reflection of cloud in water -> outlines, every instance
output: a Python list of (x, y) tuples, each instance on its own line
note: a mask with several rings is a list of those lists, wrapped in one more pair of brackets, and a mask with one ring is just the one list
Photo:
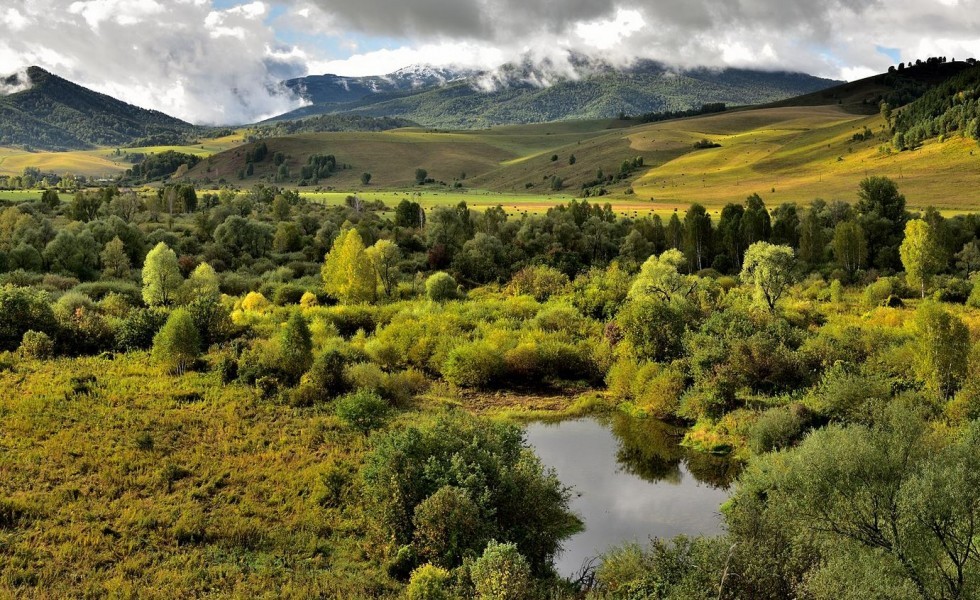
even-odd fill
[[(572, 574), (589, 558), (612, 546), (629, 541), (643, 542), (650, 537), (670, 537), (680, 534), (714, 534), (720, 532), (719, 506), (727, 499), (728, 493), (714, 482), (710, 484), (699, 483), (683, 463), (684, 451), (677, 449), (677, 439), (648, 421), (615, 422), (612, 430), (594, 419), (582, 419), (555, 424), (531, 424), (527, 430), (527, 439), (546, 466), (554, 468), (563, 483), (576, 489), (570, 506), (585, 522), (585, 530), (566, 541), (563, 554), (556, 560), (559, 573)], [(622, 465), (617, 459), (638, 460), (644, 457), (656, 463), (651, 467), (638, 463)], [(659, 481), (647, 476), (661, 473), (667, 478)]]

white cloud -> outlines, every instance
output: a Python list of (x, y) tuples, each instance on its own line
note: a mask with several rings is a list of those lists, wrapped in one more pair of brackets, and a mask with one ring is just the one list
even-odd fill
[[(750, 67), (797, 70), (823, 76), (852, 79), (887, 69), (891, 61), (875, 47), (900, 48), (904, 62), (934, 55), (961, 58), (980, 55), (980, 0), (621, 0), (285, 0), (247, 1), (227, 9), (216, 9), (213, 0), (18, 0), (0, 9), (0, 69), (9, 72), (35, 64), (88, 87), (195, 122), (242, 124), (298, 107), (300, 100), (281, 94), (280, 80), (306, 74), (381, 75), (415, 63), (485, 69), (525, 59), (547, 63), (537, 84), (548, 84), (555, 74), (575, 76), (573, 53), (623, 66), (638, 58), (654, 59), (675, 67)], [(489, 88), (499, 84), (500, 75), (493, 74), (483, 83)], [(287, 30), (298, 43), (284, 45), (280, 40)], [(381, 44), (387, 49), (360, 51)]]
[(306, 73), (305, 55), (281, 47), (272, 28), (264, 21), (270, 9), (264, 2), (253, 2), (224, 10), (215, 10), (211, 0), (33, 0), (24, 4), (16, 16), (0, 9), (0, 22), (31, 20), (32, 24), (12, 36), (0, 36), (0, 63), (7, 72), (35, 64), (82, 85), (144, 107), (156, 109), (196, 123), (231, 124), (252, 122), (296, 108), (303, 103), (280, 88), (281, 79)]

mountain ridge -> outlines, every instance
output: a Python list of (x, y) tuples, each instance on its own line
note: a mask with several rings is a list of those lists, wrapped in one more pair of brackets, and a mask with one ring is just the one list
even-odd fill
[(473, 71), (415, 65), (384, 76), (358, 77), (318, 75), (289, 80), (283, 83), (311, 104), (265, 121), (274, 122), (325, 114), (345, 113), (405, 118), (429, 127), (446, 128), (475, 128), (497, 125), (547, 122), (561, 120), (611, 118), (621, 113), (636, 114), (692, 109), (704, 104), (721, 103), (732, 105), (762, 104), (818, 91), (844, 82), (792, 72), (701, 68), (677, 70), (655, 61), (640, 61), (627, 68), (619, 69), (600, 61), (576, 60), (568, 67), (557, 67), (551, 64), (526, 62), (507, 65), (495, 71)]
[(13, 83), (26, 89), (0, 96), (0, 146), (20, 146), (49, 150), (65, 150), (84, 149), (102, 146), (127, 146), (145, 137), (163, 140), (178, 140), (199, 131), (197, 127), (161, 112), (136, 106), (86, 88), (33, 65), (26, 70), (27, 82), (21, 81), (18, 75), (8, 77), (3, 80), (9, 86)]

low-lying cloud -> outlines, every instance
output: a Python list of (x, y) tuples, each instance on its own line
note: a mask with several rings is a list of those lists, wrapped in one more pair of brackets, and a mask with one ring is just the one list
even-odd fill
[(298, 107), (302, 101), (288, 94), (279, 84), (283, 79), (308, 74), (381, 75), (415, 63), (489, 70), (485, 83), (489, 88), (507, 79), (494, 69), (506, 63), (527, 61), (547, 65), (540, 83), (547, 86), (552, 76), (576, 76), (579, 57), (623, 67), (638, 59), (653, 59), (673, 67), (744, 67), (800, 71), (827, 77), (853, 79), (884, 70), (895, 61), (880, 49), (899, 48), (903, 62), (936, 55), (958, 58), (980, 55), (980, 0), (482, 0), (245, 0), (229, 8), (215, 8), (215, 0), (23, 0), (0, 10), (0, 71), (11, 71), (35, 64), (102, 92), (197, 123), (218, 124), (248, 123)]
[(299, 107), (301, 102), (279, 86), (282, 78), (306, 74), (306, 58), (280, 46), (272, 29), (264, 21), (269, 7), (260, 1), (228, 10), (214, 10), (209, 0), (28, 0), (0, 11), (0, 43), (0, 66), (4, 72), (36, 64), (68, 79), (114, 97), (201, 124), (233, 124), (250, 122)]

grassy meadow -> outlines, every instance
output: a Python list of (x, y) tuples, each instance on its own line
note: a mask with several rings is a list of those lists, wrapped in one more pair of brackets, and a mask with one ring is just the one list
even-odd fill
[[(0, 148), (0, 175), (19, 175), (28, 167), (37, 167), (44, 172), (67, 173), (89, 177), (113, 177), (122, 173), (133, 165), (115, 154), (116, 148), (102, 148), (64, 152), (30, 152), (14, 148)], [(239, 145), (244, 141), (240, 132), (236, 134), (219, 138), (200, 140), (201, 144), (186, 146), (162, 146), (127, 148), (120, 148), (121, 152), (147, 154), (164, 152), (170, 150), (205, 157)]]

